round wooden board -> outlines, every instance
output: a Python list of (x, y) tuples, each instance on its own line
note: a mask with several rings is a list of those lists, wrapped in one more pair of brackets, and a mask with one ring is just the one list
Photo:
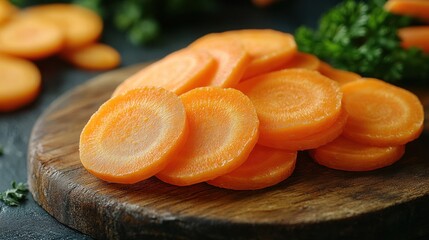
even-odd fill
[[(290, 178), (274, 187), (255, 191), (233, 191), (216, 188), (203, 183), (187, 187), (178, 187), (166, 184), (154, 178), (132, 185), (124, 185), (107, 183), (96, 178), (87, 172), (80, 163), (78, 149), (80, 132), (89, 118), (104, 101), (108, 99), (116, 86), (125, 78), (146, 65), (139, 65), (106, 73), (68, 92), (53, 103), (38, 120), (34, 127), (29, 146), (28, 169), (28, 180), (33, 197), (44, 209), (61, 222), (82, 232), (101, 239), (140, 239), (144, 237), (158, 239), (341, 239), (378, 239), (382, 236), (386, 238), (395, 239), (423, 236), (429, 233), (429, 155), (426, 150), (429, 146), (429, 125), (426, 119), (424, 133), (418, 140), (408, 145), (406, 155), (394, 165), (377, 171), (355, 173), (332, 170), (315, 164), (305, 153), (300, 154), (296, 169)], [(429, 91), (421, 90), (418, 94), (424, 103), (427, 120), (429, 111)]]

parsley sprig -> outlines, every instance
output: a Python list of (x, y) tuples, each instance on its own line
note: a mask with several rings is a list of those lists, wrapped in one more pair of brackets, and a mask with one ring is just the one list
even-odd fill
[(26, 199), (26, 195), (28, 191), (27, 185), (24, 183), (16, 183), (14, 180), (11, 185), (12, 185), (12, 189), (9, 189), (1, 193), (0, 194), (0, 201), (4, 202), (6, 205), (11, 206), (19, 206), (20, 203)]
[(320, 20), (318, 30), (313, 30), (307, 27), (299, 27), (296, 32), (296, 40), (301, 51), (312, 53), (336, 67), (356, 72), (367, 77), (373, 77), (396, 83), (409, 83), (416, 82), (425, 83), (429, 82), (429, 54), (424, 54), (422, 50), (415, 48), (406, 50), (401, 47), (397, 32), (399, 28), (408, 26), (412, 23), (413, 19), (406, 17), (394, 15), (385, 11), (383, 7), (385, 0), (371, 0), (367, 3), (353, 0), (346, 0), (326, 13)]

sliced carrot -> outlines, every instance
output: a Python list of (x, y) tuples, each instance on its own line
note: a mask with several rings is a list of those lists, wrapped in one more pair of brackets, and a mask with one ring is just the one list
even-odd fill
[(216, 61), (218, 66), (215, 75), (208, 84), (208, 86), (217, 86), (226, 88), (229, 87), (235, 87), (241, 79), (251, 60), (250, 55), (245, 50), (242, 45), (238, 42), (221, 34), (209, 34), (198, 39), (191, 44), (190, 47), (203, 49), (209, 53)]
[(187, 48), (177, 51), (154, 63), (125, 80), (123, 83), (118, 86), (113, 94), (115, 96), (122, 94), (132, 89), (147, 86), (158, 86), (172, 91), (177, 94), (181, 94), (194, 88), (206, 85), (207, 83), (212, 77), (216, 69), (216, 65), (214, 60), (207, 52), (196, 49)]
[(260, 122), (260, 134), (259, 143), (268, 146), (277, 142), (304, 138), (332, 126), (340, 114), (342, 94), (339, 86), (336, 82), (329, 79), (314, 71), (303, 69), (288, 69), (262, 75), (240, 83), (237, 88), (247, 95), (252, 101), (257, 111)]
[(242, 164), (247, 158), (257, 141), (259, 121), (254, 107), (248, 97), (239, 91), (231, 88), (227, 89), (215, 87), (205, 87), (194, 89), (180, 96), (185, 107), (189, 123), (190, 133), (186, 144), (169, 165), (156, 176), (163, 181), (171, 184), (180, 186), (193, 184), (210, 180), (232, 171)]
[(269, 72), (278, 68), (285, 64), (293, 58), (297, 51), (297, 46), (293, 36), (289, 34), (269, 29), (246, 29), (244, 30), (238, 30), (225, 32), (222, 34), (232, 37), (241, 43), (252, 58), (251, 62), (244, 74), (243, 79), (247, 79), (254, 76)]
[(76, 66), (80, 68), (91, 70), (104, 70), (111, 69), (116, 67), (120, 64), (121, 58), (119, 53), (113, 48), (105, 44), (97, 43), (93, 43), (95, 44), (88, 45), (81, 48), (75, 49), (66, 50), (61, 54), (64, 59)]
[(297, 68), (302, 68), (312, 70), (318, 70), (320, 65), (320, 60), (315, 56), (311, 54), (303, 53), (299, 52), (294, 56), (292, 60), (291, 60), (283, 66), (280, 68), (284, 69)]
[(31, 62), (23, 59), (2, 55), (0, 55), (0, 71), (1, 75), (0, 80), (0, 112), (6, 112), (15, 110), (28, 104), (34, 100), (39, 94), (41, 85), (41, 74), (37, 67)]
[(389, 12), (400, 15), (405, 15), (413, 17), (419, 18), (427, 22), (429, 22), (429, 1), (425, 0), (390, 0), (385, 3), (384, 8)]
[(55, 4), (49, 4), (33, 6), (25, 10), (25, 14), (31, 15), (33, 17), (39, 17), (49, 21), (57, 25), (62, 30), (66, 40), (65, 43), (65, 48), (78, 48), (94, 42), (100, 37), (102, 31), (103, 25), (102, 19), (94, 12), (88, 9), (76, 5), (70, 4), (57, 3)]
[(241, 166), (229, 173), (216, 178), (207, 182), (208, 184), (223, 188), (237, 190), (253, 190), (260, 189), (272, 186), (288, 178), (294, 171), (297, 155), (297, 151), (289, 151), (274, 149), (258, 145), (256, 145), (245, 162)]
[(141, 181), (150, 177), (162, 170), (183, 145), (186, 139), (188, 131), (186, 113), (180, 99), (173, 93), (162, 88), (149, 87), (130, 91), (126, 94), (111, 99), (104, 103), (92, 116), (81, 133), (79, 146), (81, 162), (88, 171), (100, 179), (110, 182), (131, 184)]
[(0, 24), (1, 24), (9, 19), (18, 12), (18, 9), (12, 4), (11, 4), (9, 0), (0, 0)]
[(350, 114), (343, 132), (344, 136), (354, 141), (370, 145), (383, 147), (388, 146), (402, 145), (415, 139), (422, 133), (424, 117), (423, 106), (417, 97), (412, 93), (406, 90), (376, 79), (366, 79), (348, 83), (342, 86), (342, 90), (344, 94), (343, 101), (344, 108)]
[(278, 141), (270, 142), (267, 146), (278, 149), (290, 150), (291, 151), (304, 150), (313, 149), (319, 147), (328, 143), (340, 136), (344, 128), (347, 121), (348, 115), (346, 111), (342, 110), (340, 115), (336, 121), (332, 125), (327, 128), (308, 136), (301, 138), (285, 140), (286, 141)]
[[(429, 26), (415, 26), (411, 27), (407, 27), (399, 29), (398, 30), (398, 35), (401, 40), (401, 43), (402, 47), (406, 48), (415, 47), (422, 49), (424, 52), (429, 53)], [(428, 7), (429, 5), (429, 0), (428, 2)], [(429, 12), (428, 15), (429, 17)]]
[(337, 82), (341, 85), (345, 84), (346, 83), (362, 79), (362, 77), (358, 74), (348, 71), (334, 68), (328, 64), (324, 62), (320, 62), (320, 63), (318, 71), (323, 75)]
[(328, 144), (311, 151), (310, 154), (315, 161), (321, 165), (338, 170), (351, 171), (368, 171), (377, 169), (391, 165), (400, 159), (403, 155), (405, 151), (405, 145), (385, 147), (376, 147), (354, 142), (344, 137), (340, 137)]
[(23, 58), (32, 59), (38, 59), (47, 57), (59, 52), (63, 45), (64, 41), (64, 37), (60, 29), (57, 28), (56, 25), (42, 19), (22, 16), (17, 16), (0, 27), (0, 52)]

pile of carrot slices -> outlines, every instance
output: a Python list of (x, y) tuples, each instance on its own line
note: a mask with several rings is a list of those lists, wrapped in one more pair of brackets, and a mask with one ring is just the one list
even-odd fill
[(118, 66), (120, 62), (120, 54), (110, 46), (96, 42), (102, 33), (103, 25), (102, 19), (95, 13), (85, 8), (70, 4), (51, 4), (39, 5), (19, 10), (7, 0), (0, 0), (0, 61), (9, 67), (2, 67), (2, 85), (7, 87), (0, 90), (0, 112), (13, 111), (33, 101), (39, 92), (41, 80), (39, 69), (30, 61), (42, 59), (57, 55), (68, 62), (80, 68), (92, 70), (106, 70)]
[(332, 67), (315, 56), (298, 52), (293, 35), (269, 29), (247, 29), (209, 34), (198, 39), (187, 47), (174, 52), (134, 74), (120, 84), (111, 96), (89, 120), (80, 137), (80, 158), (84, 167), (95, 176), (109, 182), (132, 184), (154, 176), (167, 183), (179, 186), (186, 186), (204, 182), (217, 187), (238, 190), (254, 190), (272, 186), (288, 178), (294, 171), (298, 152), (307, 150), (317, 163), (330, 168), (348, 171), (368, 171), (391, 165), (402, 157), (407, 143), (417, 138), (422, 132), (424, 119), (423, 106), (415, 95), (408, 91), (376, 79), (363, 78), (357, 74)]

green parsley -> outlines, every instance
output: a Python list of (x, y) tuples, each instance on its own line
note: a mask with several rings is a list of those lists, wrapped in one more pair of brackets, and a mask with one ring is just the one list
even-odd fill
[(4, 202), (6, 205), (11, 206), (19, 206), (20, 203), (26, 199), (26, 194), (28, 191), (27, 185), (24, 183), (16, 183), (14, 180), (11, 185), (12, 185), (12, 189), (9, 189), (1, 193), (0, 194), (0, 201)]
[(413, 20), (407, 17), (397, 16), (386, 12), (383, 7), (385, 0), (371, 0), (367, 2), (347, 0), (330, 10), (320, 19), (318, 29), (314, 30), (306, 27), (299, 27), (296, 32), (296, 40), (301, 51), (311, 53), (339, 68), (359, 73), (363, 76), (377, 78), (396, 83), (429, 83), (429, 54), (424, 54), (422, 50), (415, 48), (405, 50), (400, 45), (400, 41), (397, 35), (397, 29), (411, 25)]

